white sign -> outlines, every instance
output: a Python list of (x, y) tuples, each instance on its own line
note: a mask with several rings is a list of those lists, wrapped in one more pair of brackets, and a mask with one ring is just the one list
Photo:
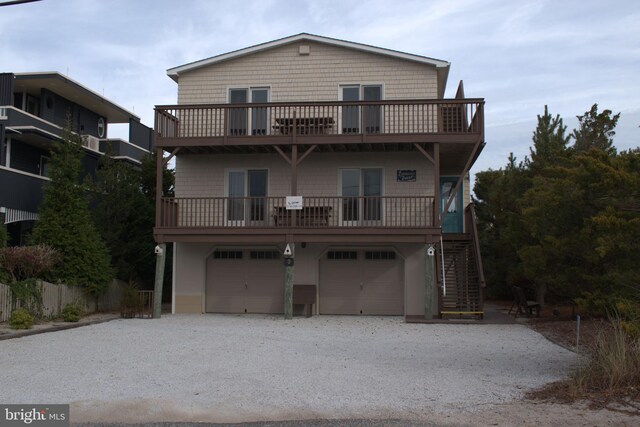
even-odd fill
[(303, 200), (302, 196), (287, 196), (286, 199), (286, 210), (301, 210), (303, 207)]

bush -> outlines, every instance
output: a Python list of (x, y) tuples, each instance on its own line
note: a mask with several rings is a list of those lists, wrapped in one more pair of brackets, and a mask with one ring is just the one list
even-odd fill
[(36, 246), (25, 246), (9, 247), (0, 249), (0, 265), (10, 276), (12, 282), (18, 282), (35, 278), (42, 278), (42, 275), (52, 270), (57, 264), (61, 262), (61, 254), (55, 249), (46, 245), (38, 245)]
[(61, 313), (62, 317), (65, 322), (78, 322), (84, 313), (83, 309), (80, 303), (75, 302), (73, 303), (67, 303)]
[(20, 308), (13, 311), (9, 319), (9, 323), (11, 328), (16, 329), (29, 329), (33, 326), (34, 320), (33, 316), (24, 308)]
[(142, 311), (143, 307), (143, 303), (138, 292), (138, 286), (133, 282), (129, 282), (128, 284), (123, 286), (123, 289), (120, 302), (120, 306), (121, 316), (125, 318), (133, 318)]

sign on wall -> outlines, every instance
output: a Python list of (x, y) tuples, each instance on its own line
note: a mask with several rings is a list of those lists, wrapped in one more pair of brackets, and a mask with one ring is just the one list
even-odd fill
[(303, 200), (302, 196), (287, 196), (286, 199), (286, 210), (301, 210), (303, 207)]
[(416, 182), (416, 170), (397, 170), (397, 182)]

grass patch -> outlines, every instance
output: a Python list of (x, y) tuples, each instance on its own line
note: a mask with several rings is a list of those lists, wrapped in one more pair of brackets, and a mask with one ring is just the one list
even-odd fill
[(630, 332), (629, 322), (617, 317), (610, 320), (610, 326), (600, 330), (595, 339), (594, 344), (590, 349), (587, 360), (583, 363), (565, 380), (553, 383), (542, 389), (531, 392), (528, 397), (536, 399), (570, 402), (581, 400), (590, 402), (593, 407), (609, 407), (613, 404), (622, 405), (626, 408), (624, 412), (640, 413), (640, 340), (638, 336)]

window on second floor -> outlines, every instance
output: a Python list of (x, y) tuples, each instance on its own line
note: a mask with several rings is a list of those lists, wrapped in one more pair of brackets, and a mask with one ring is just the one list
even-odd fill
[[(237, 136), (250, 135), (267, 135), (270, 123), (268, 109), (264, 107), (254, 107), (248, 108), (242, 107), (234, 108), (229, 111), (229, 134)], [(234, 104), (261, 103), (265, 103), (269, 102), (269, 88), (265, 87), (252, 87), (248, 88), (231, 88), (229, 91), (229, 103)]]
[[(359, 106), (346, 106), (342, 108), (341, 121), (342, 134), (356, 133), (360, 133), (361, 125), (364, 125), (365, 132), (369, 134), (374, 133), (380, 133), (382, 125), (382, 111), (380, 105), (373, 105), (360, 108)], [(340, 101), (377, 101), (382, 100), (382, 85), (378, 84), (372, 85), (363, 85), (356, 84), (352, 85), (344, 85), (340, 87)]]

